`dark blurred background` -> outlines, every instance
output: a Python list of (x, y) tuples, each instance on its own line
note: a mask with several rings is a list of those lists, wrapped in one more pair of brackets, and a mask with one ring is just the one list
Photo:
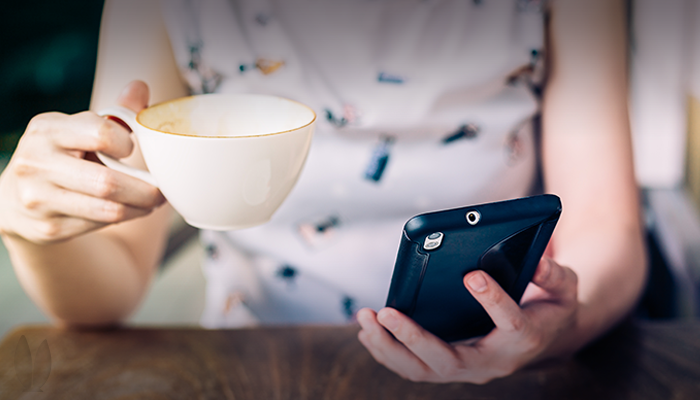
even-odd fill
[(0, 154), (6, 155), (12, 152), (27, 123), (35, 114), (46, 111), (56, 111), (71, 113), (88, 109), (95, 66), (99, 28), (103, 2), (98, 0), (26, 0), (20, 1), (3, 2), (0, 17), (1, 56), (0, 61)]

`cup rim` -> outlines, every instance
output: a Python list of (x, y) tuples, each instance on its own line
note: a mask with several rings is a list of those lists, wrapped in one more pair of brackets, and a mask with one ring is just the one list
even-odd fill
[[(135, 119), (139, 125), (151, 131), (172, 135), (205, 139), (209, 138), (228, 139), (239, 139), (271, 136), (278, 135), (302, 129), (311, 125), (317, 120), (317, 114), (312, 108), (305, 104), (295, 100), (280, 96), (264, 94), (244, 93), (208, 93), (206, 94), (197, 94), (164, 101), (151, 105), (138, 112)], [(282, 131), (268, 133), (255, 135), (235, 136), (205, 136), (172, 132), (169, 132), (157, 129), (144, 125), (140, 120), (140, 116), (146, 111), (152, 108), (166, 104), (184, 101), (197, 97), (202, 97), (205, 96), (219, 96), (226, 97), (247, 96), (266, 97), (280, 99), (295, 103), (307, 109), (312, 113), (313, 117), (310, 122), (295, 128)]]

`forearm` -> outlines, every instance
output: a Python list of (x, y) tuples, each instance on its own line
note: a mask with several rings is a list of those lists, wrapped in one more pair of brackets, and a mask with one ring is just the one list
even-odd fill
[(632, 311), (643, 290), (647, 275), (646, 256), (642, 233), (638, 226), (622, 225), (612, 226), (602, 223), (599, 229), (582, 230), (576, 237), (560, 238), (561, 242), (554, 249), (554, 258), (557, 262), (574, 270), (578, 277), (578, 293), (579, 305), (575, 324), (569, 332), (561, 336), (553, 350), (554, 354), (567, 354), (577, 350), (604, 333)]
[[(107, 324), (123, 320), (136, 307), (143, 296), (159, 260), (166, 239), (171, 212), (170, 207), (166, 205), (141, 218), (51, 244), (38, 244), (26, 239), (26, 232), (20, 234), (7, 223), (0, 223), (0, 233), (6, 229), (3, 239), (9, 251), (17, 275), (28, 294), (43, 311), (60, 322), (71, 324)], [(135, 78), (140, 78), (150, 83), (151, 101), (158, 102), (185, 95), (186, 91), (180, 81), (157, 1), (110, 1), (105, 4), (91, 108), (96, 110), (113, 105), (121, 98), (121, 104), (137, 111), (149, 103), (149, 89), (144, 85), (128, 86), (129, 94), (125, 95), (124, 86)], [(129, 178), (120, 177), (116, 180), (114, 194), (121, 196), (117, 202), (148, 209), (152, 208), (163, 195), (125, 181)], [(91, 189), (100, 178), (88, 175), (84, 166), (74, 172), (71, 181), (88, 180), (82, 184)], [(141, 168), (145, 167), (137, 145), (130, 156), (121, 159), (127, 163)], [(72, 145), (89, 143), (90, 133), (87, 139), (73, 140)], [(48, 171), (65, 171), (53, 165)], [(76, 130), (74, 125), (60, 136)], [(66, 217), (64, 211), (50, 214)], [(48, 198), (46, 202), (55, 203), (56, 199)], [(86, 189), (78, 184), (79, 191)]]
[(25, 290), (37, 305), (48, 315), (61, 323), (73, 325), (98, 325), (114, 323), (123, 320), (137, 305), (147, 288), (150, 278), (148, 271), (139, 268), (130, 252), (118, 239), (103, 232), (95, 232), (55, 244), (36, 244), (17, 236), (4, 235), (3, 240), (9, 252), (17, 276)]
[(627, 45), (624, 0), (558, 0), (552, 3), (548, 45), (549, 75), (544, 94), (542, 155), (546, 191), (561, 196), (563, 207), (562, 217), (553, 237), (554, 260), (574, 270), (578, 276), (578, 297), (580, 306), (572, 333), (562, 336), (562, 348), (574, 351), (607, 330), (631, 310), (641, 294), (646, 276), (646, 258), (637, 187), (633, 170), (631, 138), (627, 107)]

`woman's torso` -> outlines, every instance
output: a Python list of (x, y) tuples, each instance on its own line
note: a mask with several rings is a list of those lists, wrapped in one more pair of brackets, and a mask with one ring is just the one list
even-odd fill
[(234, 232), (202, 232), (202, 239), (207, 252), (204, 269), (208, 282), (206, 308), (201, 321), (206, 326), (237, 326), (251, 323), (340, 322), (351, 319), (356, 310), (365, 306), (380, 308), (384, 302), (403, 223), (416, 213), (526, 195), (530, 191), (537, 160), (530, 120), (537, 111), (537, 101), (531, 90), (541, 62), (543, 37), (541, 5), (535, 1), (278, 0), (274, 1), (180, 0), (163, 3), (173, 49), (186, 81), (194, 92), (249, 92), (274, 94), (298, 100), (312, 107), (318, 115), (315, 139), (299, 182), (268, 225)]

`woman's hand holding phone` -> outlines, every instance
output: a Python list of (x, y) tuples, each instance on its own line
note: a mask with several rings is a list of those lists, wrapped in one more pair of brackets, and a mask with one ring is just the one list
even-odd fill
[(574, 329), (579, 305), (577, 297), (578, 280), (574, 271), (546, 257), (542, 257), (531, 283), (527, 288), (519, 305), (484, 271), (472, 271), (464, 277), (463, 283), (472, 295), (484, 308), (496, 326), (488, 335), (462, 342), (447, 343), (426, 330), (405, 315), (391, 308), (384, 308), (377, 313), (367, 308), (360, 310), (356, 316), (362, 328), (358, 335), (359, 339), (376, 360), (401, 376), (412, 381), (485, 383), (510, 374), (524, 366), (545, 358), (568, 354), (574, 350), (561, 340), (572, 339), (565, 332)]

